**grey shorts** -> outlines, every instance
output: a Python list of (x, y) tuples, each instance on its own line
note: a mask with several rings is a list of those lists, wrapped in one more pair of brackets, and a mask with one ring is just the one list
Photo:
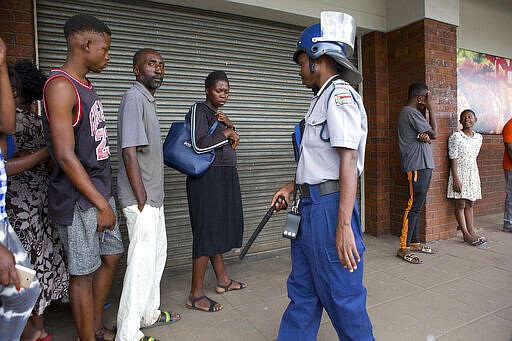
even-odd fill
[(68, 271), (70, 275), (86, 275), (94, 273), (101, 266), (101, 255), (119, 254), (124, 252), (123, 242), (119, 228), (118, 214), (116, 208), (115, 201), (113, 197), (108, 200), (116, 215), (116, 226), (112, 231), (108, 230), (104, 232), (97, 231), (97, 208), (93, 207), (86, 210), (81, 209), (76, 203), (73, 216), (73, 222), (71, 226), (56, 224), (68, 258)]

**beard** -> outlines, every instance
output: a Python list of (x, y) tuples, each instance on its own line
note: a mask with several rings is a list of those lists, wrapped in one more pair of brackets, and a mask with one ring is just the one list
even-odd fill
[(143, 84), (146, 88), (154, 90), (158, 89), (161, 86), (163, 79), (157, 78), (148, 77), (144, 76), (141, 75), (139, 78), (139, 82)]

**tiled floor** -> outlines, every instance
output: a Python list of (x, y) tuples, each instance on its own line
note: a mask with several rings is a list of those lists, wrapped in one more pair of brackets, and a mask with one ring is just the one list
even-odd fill
[[(367, 249), (365, 256), (365, 284), (368, 290), (367, 307), (373, 323), (375, 338), (380, 341), (420, 340), (455, 341), (512, 341), (512, 234), (500, 231), (501, 216), (495, 215), (478, 218), (476, 224), (490, 241), (487, 245), (479, 248), (463, 244), (460, 237), (433, 243), (436, 254), (422, 256), (424, 263), (418, 266), (406, 263), (395, 256), (398, 238), (393, 236), (372, 237), (364, 236)], [(289, 250), (283, 250), (270, 253), (247, 256), (243, 262), (236, 260), (227, 261), (231, 277), (249, 282), (248, 289), (218, 295), (213, 292), (215, 280), (211, 269), (207, 279), (208, 295), (225, 305), (223, 312), (207, 313), (185, 309), (184, 303), (189, 289), (190, 268), (175, 269), (165, 273), (162, 283), (162, 305), (182, 313), (182, 320), (175, 325), (150, 329), (144, 332), (163, 341), (188, 340), (241, 340), (246, 341), (275, 340), (281, 316), (288, 303), (286, 292), (286, 279), (290, 269)], [(48, 308), (46, 316), (48, 328), (54, 335), (53, 341), (77, 339), (68, 305), (60, 305)], [(114, 325), (121, 284), (116, 283), (110, 299), (111, 305), (105, 312), (105, 325)], [(325, 313), (318, 335), (318, 340), (337, 340), (337, 336)]]

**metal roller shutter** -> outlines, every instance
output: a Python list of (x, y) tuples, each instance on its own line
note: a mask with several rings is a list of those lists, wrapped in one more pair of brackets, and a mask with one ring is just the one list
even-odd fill
[[(238, 168), (242, 190), (245, 224), (244, 243), (267, 210), (271, 196), (280, 185), (293, 178), (294, 166), (290, 136), (293, 125), (299, 120), (308, 108), (310, 92), (301, 85), (297, 67), (291, 60), (297, 38), (302, 28), (271, 22), (150, 2), (86, 1), (37, 1), (38, 50), (40, 67), (47, 72), (52, 67), (61, 66), (65, 60), (66, 50), (62, 24), (71, 16), (78, 13), (88, 13), (96, 16), (108, 24), (112, 31), (111, 62), (102, 74), (89, 74), (100, 95), (106, 111), (112, 154), (113, 173), (117, 173), (116, 116), (121, 96), (131, 85), (134, 78), (131, 69), (133, 53), (140, 48), (149, 47), (160, 51), (166, 62), (166, 79), (156, 94), (162, 132), (164, 139), (171, 121), (182, 120), (192, 102), (204, 99), (204, 77), (215, 68), (225, 70), (230, 78), (231, 92), (229, 101), (224, 110), (236, 125), (241, 137), (241, 143), (238, 149)], [(172, 169), (166, 168), (165, 191), (165, 208), (168, 237), (168, 258), (167, 267), (191, 263), (191, 233), (185, 189), (185, 177)], [(286, 215), (281, 214), (270, 220), (253, 247), (253, 251), (285, 247), (290, 244), (279, 235)]]

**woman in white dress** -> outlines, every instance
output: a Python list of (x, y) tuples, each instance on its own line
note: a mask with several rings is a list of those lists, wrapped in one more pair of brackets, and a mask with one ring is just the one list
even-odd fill
[(470, 245), (475, 246), (483, 246), (487, 241), (485, 237), (478, 236), (474, 230), (473, 217), (473, 207), (476, 200), (481, 199), (481, 194), (480, 179), (477, 164), (477, 159), (482, 143), (482, 135), (473, 131), (473, 127), (477, 120), (475, 113), (471, 109), (467, 109), (461, 112), (459, 121), (462, 126), (462, 130), (456, 132), (451, 135), (448, 142), (448, 150), (451, 170), (449, 176), (447, 194), (447, 198), (455, 198), (455, 215), (458, 223), (462, 231), (464, 241)]

